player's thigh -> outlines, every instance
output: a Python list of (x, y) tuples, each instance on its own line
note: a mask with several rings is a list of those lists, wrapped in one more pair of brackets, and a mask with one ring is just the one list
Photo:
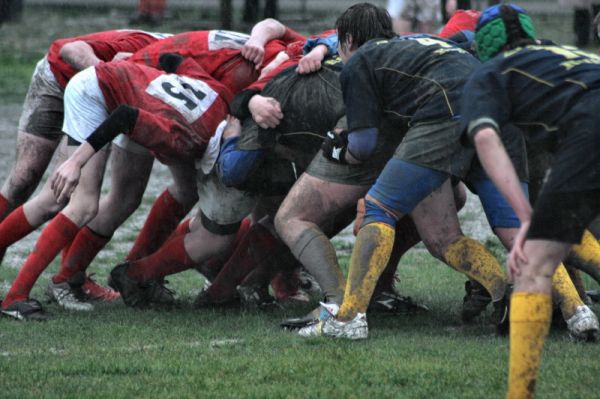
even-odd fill
[(284, 200), (276, 216), (276, 225), (282, 226), (295, 219), (311, 222), (320, 225), (329, 220), (337, 214), (350, 207), (354, 208), (358, 199), (364, 196), (368, 190), (369, 186), (361, 186), (336, 183), (325, 181), (304, 173), (300, 177), (294, 185)]
[(448, 179), (445, 183), (420, 202), (414, 209), (411, 216), (423, 241), (434, 256), (440, 256), (448, 245), (457, 239), (462, 233), (458, 219), (455, 201), (450, 179)]

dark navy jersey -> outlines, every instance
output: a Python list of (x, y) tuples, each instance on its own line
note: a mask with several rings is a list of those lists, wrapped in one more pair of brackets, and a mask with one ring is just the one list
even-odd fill
[(481, 126), (485, 124), (492, 125), (499, 131), (498, 127), (510, 122), (531, 131), (542, 128), (549, 132), (556, 132), (563, 118), (584, 93), (600, 88), (600, 56), (584, 52), (572, 47), (552, 45), (528, 45), (503, 53), (479, 67), (466, 85), (462, 101), (463, 121), (470, 137)]
[(350, 131), (363, 128), (379, 127), (383, 120), (391, 118), (398, 124), (407, 124), (412, 125), (422, 122), (441, 121), (455, 119), (460, 115), (459, 100), (464, 84), (479, 62), (466, 51), (456, 46), (453, 42), (427, 35), (411, 35), (388, 39), (378, 39), (372, 40), (359, 48), (343, 68), (340, 78), (347, 111), (348, 127)]

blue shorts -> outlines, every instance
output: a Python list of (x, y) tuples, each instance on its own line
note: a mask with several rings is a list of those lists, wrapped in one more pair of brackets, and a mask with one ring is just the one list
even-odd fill
[[(520, 228), (520, 222), (516, 214), (508, 202), (498, 190), (494, 184), (490, 179), (479, 179), (481, 180), (470, 181), (475, 193), (479, 196), (480, 200), (489, 223), (492, 228)], [(528, 198), (528, 183), (521, 182), (521, 186), (524, 193)]]
[(393, 157), (388, 162), (374, 184), (367, 194), (374, 198), (387, 208), (397, 213), (406, 214), (410, 214), (417, 205), (430, 194), (442, 185), (450, 176), (449, 174), (398, 159)]

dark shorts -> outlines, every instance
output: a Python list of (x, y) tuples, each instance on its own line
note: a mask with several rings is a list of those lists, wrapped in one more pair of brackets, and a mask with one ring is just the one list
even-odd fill
[(582, 96), (574, 107), (562, 118), (559, 127), (557, 150), (535, 204), (528, 238), (546, 239), (579, 244), (583, 230), (595, 219), (600, 210), (600, 115), (597, 111), (600, 107), (600, 100), (598, 90)]
[(463, 146), (460, 140), (461, 132), (461, 123), (456, 121), (446, 121), (433, 123), (423, 123), (410, 127), (394, 154), (395, 158), (422, 166), (460, 178), (464, 178), (468, 173), (475, 153), (474, 148)]
[(344, 165), (333, 162), (324, 157), (320, 150), (309, 165), (306, 171), (307, 174), (325, 181), (341, 184), (357, 186), (369, 186), (373, 184), (383, 169), (387, 161), (391, 156), (391, 154), (380, 154), (366, 162), (359, 165)]
[(581, 192), (561, 193), (546, 193), (543, 189), (535, 205), (530, 227), (527, 235), (527, 239), (541, 239), (576, 244), (580, 243), (583, 232), (600, 213), (600, 188)]
[(18, 130), (48, 139), (53, 140), (59, 140), (63, 135), (62, 131), (64, 114), (63, 97), (63, 91), (56, 81), (50, 70), (46, 58), (43, 58), (37, 65), (32, 77), (26, 97), (24, 102), (23, 109), (19, 122)]

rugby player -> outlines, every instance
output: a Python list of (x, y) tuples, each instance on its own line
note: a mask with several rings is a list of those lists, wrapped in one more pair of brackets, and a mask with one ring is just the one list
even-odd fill
[[(228, 89), (210, 76), (192, 60), (171, 53), (160, 59), (162, 67), (169, 73), (153, 68), (125, 61), (100, 64), (79, 73), (69, 83), (65, 91), (65, 121), (63, 129), (70, 139), (68, 145), (69, 158), (57, 168), (50, 182), (51, 198), (59, 212), (42, 232), (33, 252), (29, 255), (2, 304), (2, 313), (18, 319), (43, 319), (48, 318), (38, 302), (29, 298), (29, 292), (40, 274), (55, 257), (97, 213), (100, 188), (108, 151), (103, 148), (121, 132), (147, 149), (162, 162), (172, 167), (189, 168), (204, 151), (217, 126), (226, 114), (232, 96)], [(92, 304), (70, 301), (69, 308), (75, 310), (92, 310)], [(48, 192), (39, 195), (48, 198)]]
[[(472, 139), (484, 169), (510, 203), (522, 223), (508, 262), (516, 283), (511, 299), (510, 332), (510, 364), (508, 398), (532, 398), (534, 394), (542, 347), (550, 325), (551, 309), (551, 278), (557, 266), (575, 244), (580, 243), (585, 229), (599, 213), (598, 192), (600, 181), (598, 123), (595, 109), (600, 83), (600, 57), (569, 47), (537, 44), (532, 21), (522, 8), (512, 5), (500, 5), (489, 8), (481, 15), (476, 32), (477, 52), (485, 63), (473, 75), (465, 87), (463, 104), (468, 104), (463, 114), (468, 136)], [(551, 169), (533, 208), (520, 189), (514, 168), (499, 139), (501, 125), (508, 122), (523, 126), (544, 126), (553, 140), (537, 143), (556, 153)]]
[[(153, 33), (136, 30), (113, 30), (57, 40), (52, 43), (43, 59), (39, 61), (33, 74), (23, 108), (18, 127), (16, 160), (0, 192), (0, 223), (11, 214), (7, 221), (0, 226), (0, 261), (7, 247), (24, 236), (37, 227), (30, 224), (31, 206), (21, 206), (35, 190), (63, 136), (61, 129), (63, 120), (63, 100), (64, 88), (73, 75), (78, 71), (100, 63), (122, 58), (124, 54), (136, 51), (169, 35)], [(86, 278), (83, 289), (92, 297), (114, 298), (119, 296), (112, 291), (98, 285), (91, 279)]]

